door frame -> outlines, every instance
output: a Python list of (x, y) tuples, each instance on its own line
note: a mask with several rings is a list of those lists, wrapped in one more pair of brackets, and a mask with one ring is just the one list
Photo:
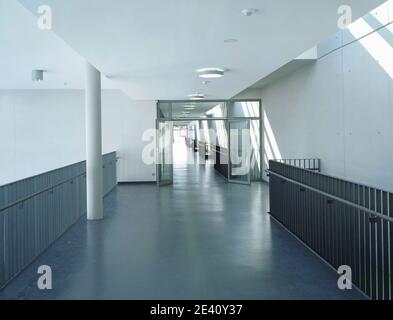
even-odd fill
[[(248, 120), (251, 127), (251, 121), (259, 121), (259, 160), (261, 164), (258, 181), (263, 182), (264, 156), (264, 121), (262, 99), (255, 98), (257, 99), (239, 99), (217, 100), (204, 100), (200, 102), (215, 102), (219, 103), (238, 102), (259, 102), (259, 117), (218, 117), (210, 119), (194, 118), (179, 118), (173, 117), (172, 108), (173, 103), (190, 103), (190, 100), (156, 100), (156, 129), (159, 130), (159, 122), (172, 122), (172, 123), (188, 121), (198, 121), (205, 120), (209, 121), (220, 120), (226, 121), (229, 129), (229, 121), (239, 121)], [(160, 103), (168, 103), (168, 116), (164, 117), (160, 117)], [(161, 168), (159, 162), (156, 163), (156, 177), (157, 185), (160, 185)], [(251, 184), (251, 172), (249, 171), (249, 182), (230, 181), (229, 171), (228, 174), (228, 182), (249, 185)], [(230, 152), (230, 133), (228, 136), (228, 157)], [(157, 138), (156, 151), (159, 148), (158, 139)], [(173, 182), (173, 163), (172, 165), (172, 184)], [(229, 170), (229, 165), (230, 159), (228, 159), (228, 172)], [(250, 166), (251, 164), (251, 157), (250, 159)], [(157, 155), (158, 157), (158, 150)]]
[[(156, 122), (156, 183), (158, 187), (168, 186), (173, 184), (173, 160), (172, 163), (167, 165), (171, 166), (171, 178), (167, 180), (162, 180), (162, 168), (164, 164), (160, 162), (162, 158), (161, 153), (162, 147), (161, 149), (160, 125), (161, 123), (172, 122), (172, 121), (165, 120), (161, 120), (157, 119)], [(172, 141), (171, 144), (171, 152), (173, 153), (172, 146)], [(174, 133), (171, 133), (171, 138), (173, 134)], [(172, 155), (172, 161), (173, 159), (173, 154)]]

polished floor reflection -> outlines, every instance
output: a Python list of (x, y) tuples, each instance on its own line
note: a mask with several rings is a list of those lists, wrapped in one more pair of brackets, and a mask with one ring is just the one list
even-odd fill
[[(121, 185), (105, 199), (105, 221), (88, 223), (83, 219), (73, 227), (31, 266), (0, 293), (1, 299), (360, 299), (364, 297), (357, 291), (341, 292), (337, 287), (337, 274), (266, 214), (268, 203), (268, 188), (266, 184), (255, 183), (251, 186), (227, 184), (224, 178), (215, 172), (211, 165), (206, 166), (178, 164), (175, 169), (175, 185), (159, 189), (153, 184)], [(53, 290), (41, 291), (37, 289), (37, 267), (44, 264), (53, 268)]]

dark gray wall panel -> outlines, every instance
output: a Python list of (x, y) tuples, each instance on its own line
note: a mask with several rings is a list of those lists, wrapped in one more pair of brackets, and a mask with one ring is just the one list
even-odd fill
[[(28, 265), (66, 231), (73, 224), (86, 214), (86, 162), (81, 162), (0, 187), (0, 289)], [(116, 153), (111, 153), (103, 156), (104, 195), (108, 194), (117, 184), (116, 167)]]
[(4, 260), (4, 217), (3, 213), (0, 213), (0, 257), (0, 289), (3, 285), (4, 287), (5, 279)]

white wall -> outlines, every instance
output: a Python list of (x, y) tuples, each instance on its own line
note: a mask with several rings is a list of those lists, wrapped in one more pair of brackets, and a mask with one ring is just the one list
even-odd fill
[[(84, 91), (77, 90), (0, 90), (0, 185), (80, 161), (85, 159)], [(118, 175), (119, 181), (155, 181), (155, 165), (145, 165), (142, 160), (142, 151), (146, 144), (142, 139), (143, 132), (147, 129), (155, 127), (156, 107), (155, 101), (134, 101), (119, 90), (104, 90), (102, 94), (103, 120), (103, 153), (117, 151), (120, 158), (118, 165)]]
[[(282, 158), (322, 158), (323, 172), (330, 174), (393, 191), (393, 24), (357, 41), (349, 31), (340, 32), (335, 38), (335, 44), (329, 43), (320, 47), (325, 55), (315, 63), (306, 66), (258, 91), (243, 92), (240, 97), (261, 98), (267, 119), (270, 123)], [(380, 9), (377, 16), (380, 21), (368, 16), (355, 27), (361, 27), (365, 21), (374, 28), (393, 19), (393, 1), (390, 1), (390, 14), (387, 6)], [(338, 48), (335, 52), (330, 50)], [(326, 46), (331, 48), (326, 51)]]

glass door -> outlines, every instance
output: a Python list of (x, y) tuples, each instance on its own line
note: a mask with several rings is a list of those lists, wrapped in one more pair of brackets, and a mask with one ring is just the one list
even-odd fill
[(173, 123), (169, 121), (157, 121), (157, 178), (157, 186), (164, 186), (173, 184), (173, 153), (172, 149), (173, 145)]
[(231, 183), (245, 184), (250, 185), (251, 183), (250, 178), (251, 156), (252, 149), (250, 131), (250, 120), (246, 119), (242, 119), (240, 120), (228, 120), (229, 153), (228, 166), (228, 181)]

